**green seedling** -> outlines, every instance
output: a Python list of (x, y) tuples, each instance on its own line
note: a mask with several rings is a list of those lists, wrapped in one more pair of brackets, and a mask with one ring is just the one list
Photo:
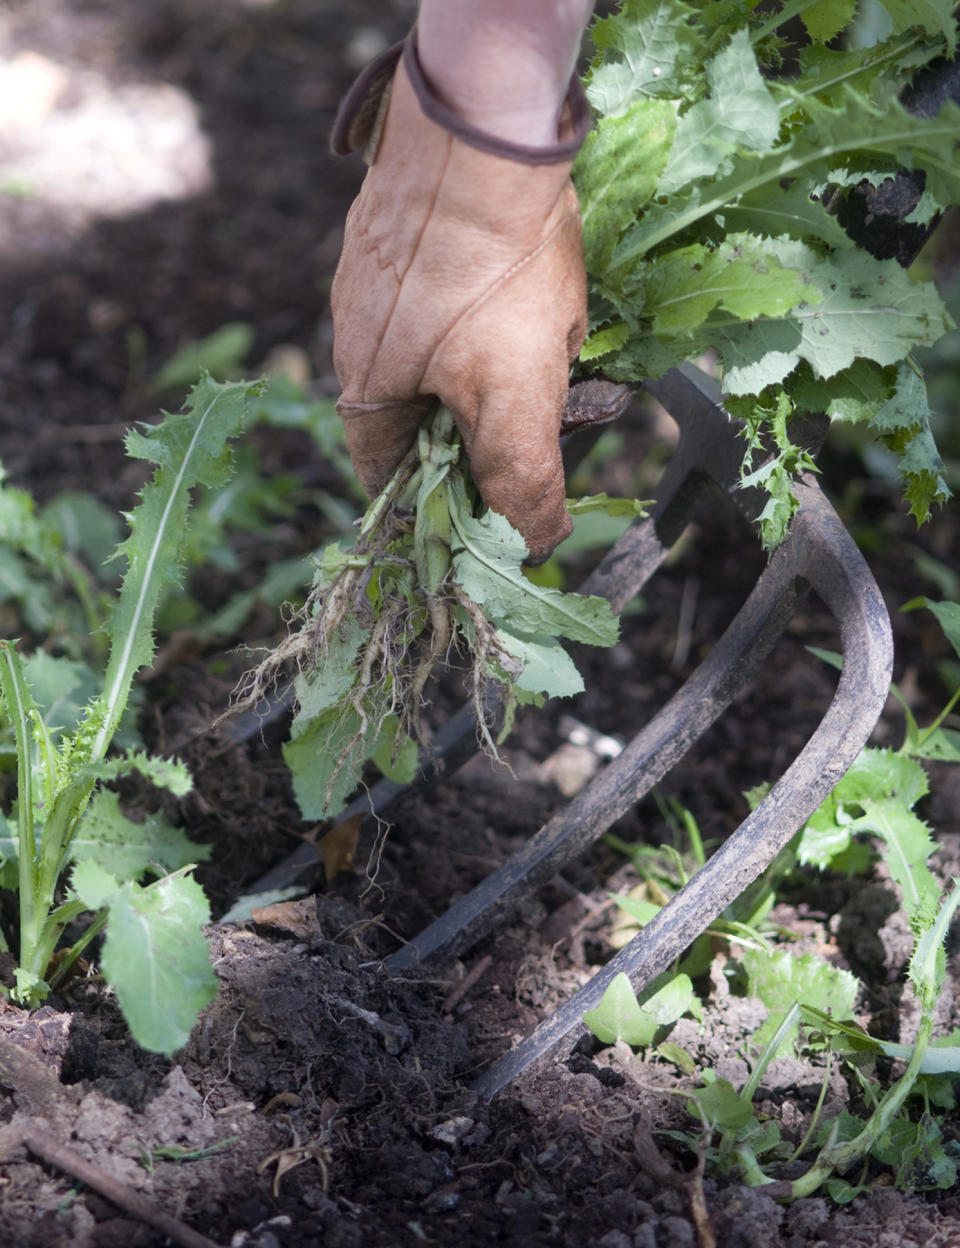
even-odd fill
[[(921, 728), (907, 706), (905, 740), (898, 751), (867, 748), (811, 818), (796, 843), (796, 857), (803, 863), (836, 869), (861, 869), (857, 837), (879, 840), (915, 940), (907, 976), (921, 1013), (915, 1041), (908, 1046), (871, 1037), (852, 1018), (860, 985), (854, 976), (814, 955), (794, 956), (788, 949), (737, 948), (732, 966), (740, 973), (744, 993), (765, 1003), (769, 1017), (752, 1039), (753, 1066), (747, 1084), (740, 1091), (705, 1070), (703, 1087), (683, 1093), (714, 1142), (707, 1155), (720, 1173), (737, 1171), (746, 1184), (768, 1186), (778, 1199), (795, 1199), (824, 1189), (841, 1204), (865, 1189), (852, 1172), (875, 1163), (889, 1168), (897, 1185), (917, 1189), (951, 1187), (956, 1181), (959, 1149), (944, 1135), (937, 1110), (953, 1109), (960, 1072), (960, 1034), (933, 1039), (935, 1008), (946, 979), (945, 943), (960, 901), (960, 880), (945, 899), (926, 862), (936, 847), (915, 806), (930, 788), (921, 759), (958, 761), (954, 732), (944, 722), (959, 699), (955, 692), (930, 725)], [(826, 1060), (824, 1083), (807, 1131), (797, 1148), (783, 1140), (776, 1122), (762, 1118), (752, 1103), (771, 1062), (798, 1049)], [(584, 1021), (605, 1041), (651, 1044), (651, 1030), (627, 1032), (640, 1009), (625, 978)], [(831, 1071), (841, 1061), (858, 1086), (865, 1108), (862, 1116), (846, 1113), (823, 1125), (821, 1118)], [(907, 605), (930, 609), (960, 656), (960, 607), (922, 599)], [(879, 1056), (905, 1064), (902, 1073), (884, 1090), (871, 1069)], [(691, 1055), (659, 1045), (659, 1053), (691, 1074)], [(636, 918), (645, 923), (657, 909), (644, 902)], [(697, 1152), (702, 1144), (682, 1134), (670, 1133)], [(623, 1020), (615, 1037), (611, 1019)], [(796, 1165), (803, 1160), (807, 1167), (797, 1178)], [(838, 666), (839, 656), (822, 654)]]
[(232, 1136), (224, 1139), (204, 1148), (198, 1149), (190, 1149), (180, 1145), (168, 1145), (149, 1150), (140, 1148), (140, 1163), (148, 1172), (152, 1172), (157, 1161), (171, 1161), (177, 1163), (184, 1163), (204, 1160), (216, 1155), (238, 1141), (240, 1136)]
[[(348, 548), (333, 544), (324, 551), (299, 629), (250, 674), (240, 692), (241, 703), (256, 704), (286, 671), (294, 668), (297, 711), (285, 752), (301, 811), (306, 818), (335, 817), (358, 785), (368, 760), (394, 779), (409, 781), (418, 767), (418, 744), (425, 738), (420, 716), (426, 683), (435, 668), (452, 660), (463, 665), (487, 749), (496, 753), (496, 731), (488, 710), (487, 690), (493, 682), (503, 691), (506, 733), (517, 706), (580, 692), (584, 682), (559, 638), (597, 645), (612, 645), (618, 637), (618, 621), (605, 599), (580, 596), (537, 584), (523, 573), (527, 550), (522, 538), (502, 516), (481, 509), (450, 414), (440, 408), (421, 428), (417, 442), (360, 522), (358, 540)], [(599, 497), (579, 501), (574, 510), (641, 513), (641, 504)]]
[[(956, 52), (957, 30), (950, 0), (916, 6), (885, 0), (892, 33), (873, 47), (837, 51), (832, 42), (854, 16), (853, 0), (831, 5), (799, 0), (772, 14), (750, 0), (625, 0), (620, 11), (594, 23), (595, 52), (586, 87), (598, 120), (575, 165), (591, 291), (591, 325), (580, 366), (618, 380), (639, 381), (709, 352), (716, 356), (728, 410), (745, 422), (744, 484), (765, 488), (770, 499), (758, 522), (765, 545), (778, 544), (795, 509), (791, 486), (796, 472), (813, 467), (805, 451), (791, 439), (792, 418), (824, 411), (836, 422), (862, 422), (895, 453), (911, 510), (921, 523), (950, 493), (931, 429), (924, 381), (911, 353), (940, 340), (953, 323), (929, 275), (907, 274), (895, 260), (878, 260), (853, 241), (839, 224), (837, 210), (858, 184), (879, 184), (905, 166), (925, 171), (925, 191), (907, 220), (925, 226), (960, 195), (960, 167), (952, 156), (960, 109), (948, 102), (933, 119), (912, 116), (898, 100), (904, 81), (932, 59)], [(798, 15), (808, 38), (791, 42), (784, 22)]]
[(130, 533), (116, 553), (127, 564), (105, 628), (110, 657), (95, 689), (89, 687), (89, 669), (41, 653), (24, 657), (13, 641), (0, 641), (0, 698), (16, 751), (16, 799), (0, 823), (0, 885), (18, 891), (19, 941), (14, 999), (33, 1007), (50, 992), (54, 954), (67, 926), (91, 913), (85, 932), (57, 956), (56, 973), (60, 978), (97, 934), (104, 933), (101, 965), (136, 1038), (143, 1046), (169, 1054), (184, 1043), (198, 1012), (214, 996), (215, 982), (201, 928), (209, 919), (209, 906), (188, 870), (204, 852), (158, 815), (136, 825), (122, 814), (116, 794), (103, 785), (133, 772), (181, 796), (193, 783), (183, 764), (130, 749), (113, 752), (136, 674), (153, 660), (155, 617), (163, 593), (178, 576), (192, 488), (225, 484), (232, 468), (228, 440), (239, 431), (254, 391), (245, 383), (219, 385), (205, 378), (194, 388), (182, 413), (127, 435), (127, 453), (156, 463), (157, 470), (128, 519)]

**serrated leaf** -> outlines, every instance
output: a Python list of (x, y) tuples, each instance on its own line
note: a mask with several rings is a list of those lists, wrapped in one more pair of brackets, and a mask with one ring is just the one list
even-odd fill
[(820, 1), (804, 9), (801, 14), (801, 19), (811, 39), (820, 43), (826, 43), (836, 37), (851, 21), (857, 8), (857, 0), (818, 0)]
[(613, 258), (615, 266), (627, 268), (667, 240), (749, 195), (781, 184), (783, 180), (801, 178), (810, 186), (827, 181), (828, 172), (844, 162), (878, 153), (895, 157), (908, 167), (924, 168), (930, 180), (930, 189), (943, 202), (953, 202), (960, 193), (960, 170), (952, 157), (952, 146), (960, 125), (960, 108), (948, 102), (934, 118), (922, 119), (912, 116), (894, 99), (881, 110), (844, 83), (837, 95), (837, 104), (828, 104), (811, 96), (796, 96), (798, 102), (810, 116), (810, 124), (792, 130), (787, 140), (768, 152), (739, 151), (734, 170), (703, 181), (685, 192), (682, 201), (653, 205), (621, 241)]
[(849, 367), (827, 381), (815, 378), (809, 369), (801, 367), (788, 379), (787, 390), (796, 407), (811, 412), (825, 412), (831, 419), (843, 423), (868, 423), (890, 398), (896, 384), (893, 370), (861, 357)]
[(957, 49), (957, 30), (956, 21), (953, 14), (954, 0), (882, 0), (883, 5), (891, 17), (895, 34), (918, 26), (929, 33), (942, 35), (951, 54)]
[(613, 324), (605, 325), (589, 334), (581, 350), (579, 358), (581, 363), (587, 363), (600, 358), (622, 347), (630, 336), (630, 328), (624, 321), (618, 321)]
[(661, 255), (651, 267), (645, 286), (644, 314), (653, 317), (653, 332), (664, 335), (687, 335), (700, 328), (710, 313), (719, 308), (742, 320), (781, 316), (805, 299), (810, 306), (820, 303), (823, 295), (801, 269), (784, 267), (780, 260), (776, 243), (757, 239), (747, 234), (728, 235), (720, 247), (713, 250), (697, 244)]
[(618, 117), (638, 98), (682, 94), (695, 64), (699, 39), (690, 22), (697, 10), (680, 0), (624, 0), (619, 12), (595, 22), (590, 33), (597, 51), (586, 80), (587, 93), (591, 103), (602, 116)]
[(865, 252), (820, 258), (802, 243), (781, 238), (776, 249), (784, 268), (800, 269), (805, 266), (813, 287), (823, 295), (816, 303), (807, 298), (779, 319), (767, 318), (751, 323), (716, 323), (705, 326), (701, 337), (720, 351), (726, 364), (724, 387), (733, 394), (755, 394), (787, 377), (801, 360), (808, 362), (816, 378), (831, 378), (864, 356), (882, 365), (897, 364), (913, 346), (936, 341), (951, 325), (946, 309), (934, 287), (913, 284), (896, 261), (879, 261)]
[(940, 894), (939, 886), (925, 864), (935, 847), (925, 823), (913, 812), (912, 807), (929, 789), (926, 773), (917, 761), (889, 751), (869, 748), (864, 750), (833, 791), (831, 798), (851, 835), (868, 832), (880, 837), (885, 845), (885, 853), (892, 877), (902, 889), (905, 909), (915, 930), (922, 930), (932, 921)]
[(574, 167), (574, 178), (580, 203), (586, 267), (591, 273), (602, 275), (609, 265), (610, 258), (624, 228), (646, 205), (656, 188), (673, 142), (676, 125), (675, 107), (667, 100), (637, 99), (622, 116), (602, 118), (585, 140)]
[(98, 764), (93, 764), (82, 769), (85, 775), (101, 781), (111, 781), (135, 773), (140, 775), (158, 787), (167, 789), (176, 796), (182, 797), (193, 789), (193, 779), (187, 767), (181, 760), (148, 755), (143, 751), (132, 750), (124, 752)]
[(152, 865), (168, 872), (177, 871), (190, 864), (211, 857), (211, 847), (191, 842), (181, 828), (176, 827), (160, 813), (149, 814), (140, 822), (132, 821), (120, 811), (119, 796), (111, 790), (100, 789), (94, 795), (84, 813), (70, 847), (70, 857), (75, 862), (93, 862), (119, 880), (138, 880)]
[[(794, 1004), (813, 1006), (831, 1016), (842, 1020), (852, 1015), (860, 982), (848, 971), (837, 968), (812, 954), (796, 956), (789, 950), (782, 949), (768, 953), (758, 950), (746, 949), (738, 957), (747, 972), (748, 995), (758, 997), (768, 1008), (768, 1017), (753, 1037), (754, 1043), (761, 1048), (769, 1042)], [(799, 1024), (782, 1039), (775, 1057), (791, 1053)]]
[(607, 600), (597, 597), (586, 597), (536, 585), (523, 576), (522, 565), (528, 553), (521, 537), (504, 517), (489, 511), (479, 520), (472, 517), (465, 498), (450, 490), (457, 503), (450, 509), (456, 537), (452, 544), (455, 575), (464, 592), (495, 622), (505, 621), (513, 632), (534, 637), (562, 637), (595, 645), (607, 646), (615, 644), (618, 636), (618, 621)]
[(201, 927), (209, 921), (209, 906), (198, 883), (182, 875), (167, 876), (145, 888), (130, 882), (122, 884), (92, 861), (75, 866), (71, 883), (79, 899), (92, 910), (108, 909), (109, 915), (101, 960), (102, 971), (114, 989), (134, 1039), (144, 1048), (171, 1055), (185, 1044), (201, 1010), (214, 999), (218, 987)]
[(730, 167), (728, 157), (736, 150), (763, 152), (773, 147), (779, 135), (781, 120), (777, 104), (759, 71), (748, 31), (742, 29), (735, 32), (727, 45), (705, 67), (709, 96), (695, 103), (679, 119), (669, 157), (657, 187), (658, 195), (672, 195), (692, 181)]
[(949, 929), (960, 903), (960, 881), (954, 878), (952, 894), (941, 901), (934, 920), (920, 932), (909, 968), (910, 978), (916, 986), (925, 1005), (931, 1008), (945, 980), (946, 971), (945, 958), (945, 945)]
[(249, 399), (256, 391), (248, 383), (216, 384), (207, 377), (194, 386), (181, 414), (167, 417), (163, 424), (127, 434), (127, 451), (134, 456), (151, 460), (159, 466), (151, 482), (142, 490), (140, 503), (130, 517), (130, 535), (118, 549), (128, 565), (108, 628), (111, 649), (102, 698), (89, 717), (83, 742), (84, 762), (101, 760), (118, 726), (135, 673), (152, 661), (154, 651), (153, 620), (163, 589), (177, 579), (179, 552), (186, 525), (191, 488), (198, 484), (221, 486), (229, 477), (231, 461), (227, 441), (242, 428)]

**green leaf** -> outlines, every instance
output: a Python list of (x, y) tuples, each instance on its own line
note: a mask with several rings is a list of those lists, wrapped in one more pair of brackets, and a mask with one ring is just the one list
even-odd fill
[(680, 0), (623, 0), (619, 12), (595, 22), (589, 33), (598, 52), (586, 80), (587, 93), (591, 103), (602, 116), (616, 117), (622, 114), (640, 97), (672, 96), (683, 93), (697, 63), (698, 36), (691, 24), (696, 9)]
[(689, 1007), (694, 995), (691, 982), (686, 975), (677, 975), (640, 1006), (626, 974), (618, 973), (606, 990), (599, 1006), (584, 1014), (584, 1022), (603, 1043), (614, 1043), (621, 1040), (634, 1047), (650, 1045), (660, 1026), (676, 1021)]
[(512, 682), (518, 689), (528, 693), (544, 695), (548, 697), (570, 697), (582, 692), (585, 686), (582, 677), (570, 656), (559, 643), (548, 638), (532, 638), (522, 637), (500, 626), (496, 631), (497, 640), (504, 649), (522, 664), (521, 671), (512, 677)]
[(729, 235), (718, 249), (710, 249), (698, 244), (661, 255), (652, 266), (645, 287), (645, 315), (652, 315), (654, 332), (661, 335), (687, 335), (700, 328), (710, 313), (719, 308), (740, 320), (782, 316), (804, 300), (811, 306), (820, 303), (823, 296), (802, 268), (785, 268), (778, 257), (776, 243), (756, 239), (746, 234)]
[(176, 796), (182, 797), (193, 789), (192, 776), (184, 763), (178, 759), (169, 759), (149, 755), (142, 751), (132, 750), (115, 756), (103, 762), (84, 768), (84, 774), (100, 781), (111, 781), (133, 773), (137, 773), (158, 787), (167, 789)]
[(412, 783), (418, 775), (420, 752), (416, 741), (402, 731), (399, 721), (395, 715), (391, 715), (384, 721), (379, 741), (371, 754), (371, 759), (383, 775), (395, 783), (404, 785)]
[(882, 0), (883, 5), (891, 17), (895, 34), (918, 26), (929, 33), (942, 35), (947, 45), (947, 50), (951, 53), (955, 52), (957, 44), (957, 25), (953, 14), (954, 0)]
[(838, 820), (844, 821), (852, 835), (869, 832), (882, 838), (892, 878), (902, 889), (906, 911), (914, 930), (922, 930), (933, 920), (940, 894), (939, 886), (925, 864), (935, 847), (926, 824), (912, 811), (915, 804), (929, 789), (926, 773), (917, 761), (890, 751), (869, 748), (864, 750), (834, 790), (830, 800), (835, 803)]
[(85, 706), (99, 687), (102, 677), (86, 663), (60, 656), (55, 656), (41, 649), (23, 660), (23, 672), (41, 716), (52, 732), (70, 731), (75, 728), (81, 717)]
[(209, 906), (198, 883), (182, 874), (165, 877), (145, 888), (130, 882), (122, 884), (91, 860), (75, 866), (71, 883), (79, 899), (92, 910), (108, 909), (109, 915), (101, 962), (104, 974), (114, 990), (134, 1038), (143, 1047), (169, 1056), (185, 1044), (200, 1012), (216, 996), (217, 984), (201, 927), (209, 921)]
[(726, 365), (724, 388), (734, 394), (754, 394), (785, 379), (801, 360), (808, 362), (816, 378), (830, 378), (865, 357), (883, 365), (896, 364), (916, 345), (936, 341), (951, 325), (946, 309), (934, 287), (915, 284), (895, 261), (879, 261), (865, 252), (821, 258), (802, 243), (781, 238), (772, 249), (786, 269), (804, 270), (821, 298), (815, 301), (808, 296), (780, 318), (768, 317), (753, 323), (731, 322), (706, 325), (703, 340), (720, 350)]
[(219, 380), (226, 380), (240, 369), (254, 339), (254, 329), (246, 323), (232, 322), (223, 325), (208, 336), (183, 346), (151, 379), (151, 390), (155, 393), (187, 387), (197, 383), (206, 373)]
[(934, 614), (946, 638), (960, 659), (960, 604), (946, 601), (939, 602), (924, 597), (918, 601)]
[(74, 863), (93, 862), (119, 880), (138, 880), (154, 863), (166, 872), (176, 871), (202, 859), (209, 859), (211, 852), (210, 846), (199, 845), (189, 840), (183, 830), (174, 826), (160, 813), (149, 814), (140, 822), (134, 822), (121, 813), (118, 794), (110, 790), (101, 789), (96, 792), (87, 808), (71, 843), (70, 854)]
[(942, 202), (951, 202), (960, 192), (960, 170), (952, 159), (952, 145), (960, 124), (960, 107), (947, 103), (935, 118), (920, 119), (911, 115), (893, 99), (882, 110), (845, 84), (837, 94), (837, 104), (828, 104), (811, 96), (797, 96), (797, 102), (810, 116), (810, 123), (794, 129), (785, 142), (767, 152), (740, 151), (733, 170), (705, 180), (675, 202), (675, 197), (663, 204), (654, 204), (623, 238), (612, 260), (615, 265), (627, 268), (668, 239), (673, 238), (747, 196), (779, 186), (784, 180), (801, 179), (810, 187), (828, 180), (829, 172), (840, 164), (872, 154), (890, 155), (910, 167), (923, 167), (931, 181), (930, 188)]
[(735, 31), (727, 45), (705, 67), (709, 96), (692, 105), (680, 118), (666, 167), (657, 187), (658, 195), (672, 195), (693, 180), (731, 169), (730, 155), (741, 149), (758, 152), (768, 151), (776, 143), (780, 129), (780, 114), (776, 101), (760, 74), (747, 29)]
[(787, 380), (787, 390), (797, 409), (812, 412), (825, 412), (831, 419), (842, 423), (869, 422), (890, 398), (895, 388), (895, 375), (891, 368), (881, 366), (870, 360), (859, 358), (849, 367), (827, 381), (815, 379), (810, 369), (803, 365)]
[(819, 0), (819, 2), (802, 10), (801, 19), (811, 39), (820, 43), (826, 43), (836, 37), (851, 21), (857, 8), (857, 0)]
[(456, 536), (452, 545), (456, 578), (462, 588), (494, 622), (506, 622), (513, 633), (533, 637), (562, 637), (595, 645), (607, 646), (615, 644), (618, 636), (618, 621), (607, 600), (597, 597), (585, 597), (535, 585), (523, 575), (522, 564), (528, 553), (521, 537), (504, 517), (489, 511), (479, 520), (472, 517), (461, 488), (451, 488), (451, 498), (457, 503), (450, 510)]
[(899, 366), (893, 395), (872, 414), (871, 429), (882, 435), (887, 443), (898, 455), (898, 470), (906, 486), (906, 494), (919, 524), (928, 520), (932, 504), (944, 504), (952, 495), (945, 479), (945, 470), (931, 431), (932, 416), (928, 403), (925, 382), (916, 370), (905, 362)]
[(307, 820), (336, 817), (360, 782), (364, 764), (378, 736), (379, 721), (372, 707), (368, 723), (364, 725), (355, 707), (350, 705), (343, 708), (335, 708), (309, 719), (299, 714), (294, 721), (290, 739), (283, 747), (284, 758), (291, 772), (294, 792), (303, 817)]
[(952, 894), (941, 902), (934, 921), (926, 929), (921, 931), (910, 963), (909, 974), (923, 1001), (932, 1005), (945, 982), (946, 972), (944, 951), (950, 926), (960, 905), (960, 881), (954, 878)]
[(567, 509), (572, 518), (599, 511), (611, 517), (628, 517), (635, 518), (645, 514), (645, 503), (633, 498), (611, 497), (604, 493), (567, 500)]
[(713, 1128), (723, 1131), (740, 1131), (753, 1120), (753, 1108), (749, 1099), (736, 1091), (731, 1083), (725, 1078), (718, 1078), (704, 1087), (696, 1089), (692, 1094), (707, 1120)]
[(369, 636), (369, 630), (361, 626), (354, 616), (350, 615), (341, 620), (336, 629), (325, 636), (326, 649), (315, 668), (297, 678), (295, 687), (298, 711), (294, 723), (308, 721), (337, 706), (353, 687), (356, 676), (356, 663), (361, 648)]
[(588, 363), (621, 348), (629, 338), (630, 332), (629, 326), (624, 321), (620, 321), (606, 325), (589, 334), (580, 352), (579, 359), (581, 363)]
[(227, 441), (240, 431), (254, 388), (246, 383), (218, 385), (206, 377), (193, 388), (181, 414), (168, 416), (162, 424), (127, 434), (128, 454), (153, 461), (159, 466), (152, 480), (142, 491), (141, 502), (129, 518), (131, 533), (117, 551), (126, 559), (128, 566), (108, 629), (112, 647), (101, 701), (91, 712), (77, 745), (85, 762), (102, 760), (122, 716), (136, 671), (152, 662), (154, 652), (153, 621), (162, 591), (177, 580), (179, 552), (187, 522), (191, 488), (197, 484), (217, 486), (227, 481), (232, 466)]
[[(768, 1007), (768, 1017), (752, 1039), (761, 1048), (771, 1040), (784, 1018), (795, 1003), (812, 1006), (834, 1017), (842, 1019), (852, 1015), (859, 985), (858, 980), (850, 972), (836, 968), (812, 954), (796, 956), (789, 950), (776, 950), (771, 953), (747, 949), (738, 958), (747, 973), (748, 995), (758, 997)], [(798, 1028), (794, 1028), (783, 1039), (774, 1057), (791, 1053)]]
[(602, 118), (586, 138), (575, 165), (574, 176), (581, 208), (586, 266), (590, 272), (600, 275), (605, 272), (623, 229), (648, 202), (655, 190), (667, 160), (676, 125), (675, 107), (666, 100), (637, 99), (622, 116)]
[[(120, 539), (120, 524), (117, 514), (92, 495), (81, 491), (64, 491), (53, 498), (39, 513), (40, 521), (60, 535), (65, 549), (81, 555), (88, 561), (91, 567), (98, 570), (110, 560)], [(109, 576), (110, 572), (99, 574)]]

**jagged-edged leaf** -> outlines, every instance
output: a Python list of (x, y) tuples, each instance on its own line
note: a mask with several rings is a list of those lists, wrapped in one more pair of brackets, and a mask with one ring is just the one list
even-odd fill
[[(812, 1006), (837, 1019), (845, 1019), (853, 1014), (859, 983), (851, 972), (834, 967), (814, 954), (795, 955), (791, 950), (781, 949), (770, 952), (746, 948), (738, 957), (747, 974), (748, 995), (759, 998), (768, 1008), (768, 1017), (754, 1035), (754, 1043), (761, 1047), (769, 1042), (795, 1003)], [(799, 1023), (783, 1037), (774, 1057), (791, 1053)]]
[(957, 44), (957, 26), (954, 14), (954, 0), (881, 0), (892, 20), (895, 34), (918, 26), (929, 33), (942, 35), (950, 52), (955, 52)]
[(100, 781), (111, 781), (130, 774), (137, 773), (158, 787), (167, 789), (176, 796), (183, 796), (193, 789), (193, 779), (187, 767), (180, 759), (148, 755), (145, 751), (133, 750), (126, 751), (100, 763), (83, 768), (84, 775), (95, 778)]
[(221, 486), (229, 477), (231, 464), (228, 440), (241, 429), (254, 388), (246, 383), (218, 384), (206, 377), (193, 388), (180, 414), (167, 416), (162, 424), (127, 434), (127, 453), (158, 464), (153, 480), (143, 489), (139, 505), (129, 517), (130, 535), (117, 550), (127, 563), (118, 599), (108, 626), (111, 648), (102, 701), (90, 718), (78, 746), (87, 761), (101, 760), (120, 720), (135, 672), (151, 662), (154, 653), (153, 622), (160, 596), (166, 586), (177, 579), (179, 552), (187, 520), (191, 488), (198, 484)]
[(871, 428), (880, 434), (898, 457), (898, 470), (903, 481), (911, 512), (921, 524), (928, 519), (932, 505), (945, 503), (952, 495), (945, 478), (945, 469), (931, 430), (931, 416), (924, 379), (908, 361), (899, 366), (893, 393), (871, 416)]
[(768, 317), (748, 323), (716, 318), (702, 330), (704, 339), (721, 351), (726, 367), (723, 386), (733, 394), (754, 394), (785, 379), (803, 359), (817, 378), (831, 378), (864, 357), (884, 366), (898, 363), (914, 346), (934, 342), (953, 324), (933, 284), (914, 284), (895, 261), (880, 261), (862, 251), (820, 258), (799, 240), (780, 239), (772, 249), (786, 268), (806, 268), (811, 284), (822, 296), (819, 301), (803, 300), (782, 317)]
[(137, 880), (153, 865), (167, 872), (177, 871), (190, 864), (210, 858), (210, 847), (190, 841), (181, 827), (177, 828), (159, 812), (147, 815), (142, 821), (134, 822), (120, 811), (119, 796), (111, 790), (101, 789), (95, 793), (86, 810), (71, 843), (71, 859), (77, 863), (92, 861), (119, 880)]
[(726, 46), (706, 65), (708, 96), (692, 105), (679, 119), (670, 153), (658, 185), (659, 195), (672, 195), (692, 181), (730, 167), (729, 157), (736, 149), (757, 152), (769, 151), (777, 141), (781, 123), (780, 111), (773, 95), (760, 74), (748, 31), (743, 29), (735, 32)]
[(601, 116), (618, 117), (639, 98), (682, 94), (693, 77), (700, 40), (690, 24), (696, 9), (680, 0), (624, 0), (619, 12), (595, 22), (590, 33), (598, 54), (587, 77), (587, 93), (591, 103)]
[(759, 317), (782, 317), (804, 300), (811, 306), (822, 302), (822, 294), (803, 269), (785, 267), (781, 260), (776, 242), (759, 239), (747, 234), (731, 234), (715, 249), (696, 244), (659, 256), (646, 277), (644, 314), (653, 317), (653, 331), (659, 335), (687, 335), (700, 328), (711, 312), (719, 308), (740, 320), (751, 321)]
[(589, 271), (598, 275), (604, 273), (625, 226), (645, 207), (656, 187), (668, 157), (676, 126), (676, 108), (667, 100), (640, 98), (631, 104), (625, 114), (602, 118), (587, 137), (575, 163), (574, 176), (581, 208), (586, 266)]
[(834, 39), (851, 21), (857, 8), (857, 0), (818, 0), (818, 2), (804, 9), (801, 14), (801, 19), (811, 39), (822, 44)]
[(953, 202), (960, 193), (960, 168), (953, 158), (953, 145), (960, 126), (960, 107), (947, 102), (934, 118), (916, 118), (894, 99), (880, 109), (845, 83), (839, 90), (835, 106), (811, 96), (798, 97), (813, 123), (795, 128), (784, 142), (766, 152), (740, 151), (733, 169), (715, 178), (707, 177), (679, 195), (650, 207), (641, 220), (625, 234), (614, 255), (613, 265), (626, 269), (662, 243), (739, 202), (741, 197), (781, 184), (783, 180), (801, 178), (811, 187), (827, 182), (829, 171), (855, 158), (864, 159), (874, 152), (892, 156), (908, 167), (925, 169), (932, 192), (944, 203)]

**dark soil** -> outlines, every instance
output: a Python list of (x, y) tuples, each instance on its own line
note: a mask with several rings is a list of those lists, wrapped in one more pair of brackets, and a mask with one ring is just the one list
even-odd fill
[[(622, 855), (600, 847), (545, 888), (537, 900), (458, 962), (430, 975), (388, 976), (380, 961), (523, 843), (561, 803), (575, 768), (561, 714), (625, 741), (681, 685), (738, 609), (765, 562), (748, 527), (718, 502), (703, 509), (624, 625), (623, 642), (609, 654), (583, 657), (588, 691), (570, 705), (523, 716), (504, 752), (514, 774), (481, 758), (394, 808), (386, 842), (364, 833), (355, 872), (308, 875), (309, 896), (271, 921), (215, 925), (209, 937), (221, 991), (173, 1062), (139, 1050), (114, 1003), (92, 971), (33, 1014), (0, 1003), (0, 1033), (26, 1055), (16, 1078), (0, 1063), (0, 1238), (16, 1245), (162, 1245), (165, 1233), (107, 1200), (30, 1142), (35, 1126), (215, 1243), (261, 1248), (519, 1244), (652, 1248), (960, 1244), (960, 1208), (953, 1193), (901, 1194), (878, 1168), (866, 1174), (870, 1192), (842, 1208), (819, 1196), (785, 1206), (733, 1179), (694, 1181), (694, 1156), (664, 1130), (692, 1129), (675, 1088), (691, 1082), (655, 1052), (629, 1063), (596, 1045), (514, 1084), (488, 1105), (470, 1091), (471, 1079), (589, 978), (615, 947), (610, 893), (638, 882)], [(250, 372), (288, 345), (320, 394), (334, 393), (326, 295), (361, 166), (329, 157), (325, 143), (337, 102), (358, 64), (408, 27), (412, 3), (240, 2), (9, 0), (0, 11), (0, 75), (15, 73), (17, 111), (0, 90), (0, 422), (3, 463), (11, 482), (44, 501), (67, 489), (88, 490), (117, 510), (130, 508), (144, 469), (122, 453), (123, 428), (156, 412), (145, 382), (177, 348), (233, 320), (253, 326)], [(153, 749), (181, 753), (193, 771), (197, 790), (171, 810), (214, 855), (199, 873), (218, 917), (314, 830), (301, 822), (272, 731), (239, 743), (212, 727), (245, 663), (232, 645), (279, 636), (280, 618), (264, 611), (226, 644), (178, 634), (145, 685), (142, 731)], [(662, 785), (613, 829), (626, 841), (671, 842), (662, 804), (675, 798), (694, 814), (708, 848), (730, 834), (747, 812), (744, 790), (780, 776), (819, 721), (834, 690), (833, 674), (804, 647), (839, 648), (831, 615), (812, 598), (746, 692)], [(937, 669), (946, 647), (927, 616), (896, 611), (918, 592), (939, 596), (917, 554), (958, 570), (956, 513), (948, 511), (918, 534), (887, 485), (864, 483), (859, 458), (840, 447), (824, 454), (825, 485), (854, 531), (870, 535), (869, 561), (893, 614), (898, 653), (895, 676), (921, 723), (945, 700)], [(773, 916), (801, 950), (815, 949), (865, 980), (857, 1017), (885, 1038), (909, 1037), (911, 1013), (901, 988), (912, 941), (892, 886), (880, 866), (867, 878), (795, 876)], [(314, 549), (327, 524), (308, 492), (333, 474), (298, 433), (256, 433), (268, 470), (302, 474), (305, 505), (231, 575), (213, 573), (189, 588), (213, 611), (236, 586), (255, 585), (271, 561)], [(671, 1035), (701, 1067), (742, 1085), (762, 1004), (732, 994), (721, 955), (703, 985), (705, 1020), (682, 1019)], [(671, 435), (668, 421), (638, 407), (624, 422), (622, 451), (599, 472), (598, 489), (648, 495)], [(823, 1068), (795, 1058), (771, 1066), (756, 1099), (791, 1139), (800, 1140), (823, 1080)], [(945, 879), (960, 872), (960, 788), (949, 768), (938, 765), (925, 811), (941, 842), (935, 868)], [(873, 741), (899, 745), (904, 716), (892, 699)], [(826, 1114), (836, 1114), (857, 1092), (836, 1070), (827, 1090)], [(960, 1021), (951, 977), (938, 1020), (945, 1032)], [(457, 703), (454, 685), (435, 692), (435, 720)]]

